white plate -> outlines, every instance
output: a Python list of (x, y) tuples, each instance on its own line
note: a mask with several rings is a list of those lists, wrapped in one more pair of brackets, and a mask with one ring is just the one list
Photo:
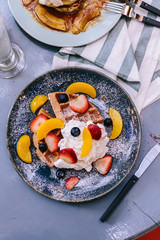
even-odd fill
[(100, 21), (96, 23), (92, 26), (85, 32), (83, 32), (77, 35), (75, 35), (71, 33), (65, 33), (52, 30), (40, 24), (33, 18), (31, 14), (26, 8), (22, 6), (21, 1), (22, 0), (8, 0), (8, 3), (11, 11), (15, 19), (24, 31), (34, 38), (42, 42), (53, 46), (64, 47), (68, 47), (81, 46), (92, 42), (100, 38), (113, 28), (120, 18), (122, 16), (119, 14), (103, 11), (102, 12), (101, 17), (101, 21)]

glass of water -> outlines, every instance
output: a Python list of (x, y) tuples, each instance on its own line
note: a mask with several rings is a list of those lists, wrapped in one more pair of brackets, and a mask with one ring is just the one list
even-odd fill
[(23, 69), (25, 65), (25, 61), (24, 54), (22, 50), (17, 44), (13, 43), (11, 43), (5, 26), (1, 12), (0, 13), (0, 78), (11, 78), (15, 76), (20, 73)]

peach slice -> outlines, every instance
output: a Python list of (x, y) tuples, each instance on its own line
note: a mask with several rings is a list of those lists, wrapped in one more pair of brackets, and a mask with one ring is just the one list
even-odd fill
[(111, 134), (110, 139), (114, 139), (118, 137), (121, 133), (123, 125), (123, 121), (121, 116), (119, 112), (117, 110), (110, 108), (109, 111), (109, 115), (112, 121), (113, 125), (112, 133)]
[(31, 102), (30, 107), (31, 111), (34, 113), (35, 113), (37, 109), (41, 107), (48, 99), (48, 97), (44, 95), (39, 95), (35, 96)]
[(88, 95), (93, 98), (97, 97), (96, 96), (96, 92), (95, 88), (91, 85), (87, 83), (83, 82), (76, 82), (72, 84), (66, 89), (66, 92), (73, 93), (84, 93)]
[(83, 142), (82, 151), (80, 157), (83, 158), (87, 156), (90, 152), (92, 148), (92, 137), (90, 131), (86, 128), (84, 128), (82, 135)]
[(58, 118), (53, 118), (48, 120), (47, 120), (40, 125), (37, 131), (37, 139), (38, 141), (41, 140), (46, 137), (47, 134), (51, 131), (55, 129), (63, 128), (64, 127), (64, 123), (63, 120), (62, 120)]
[(21, 136), (17, 143), (17, 153), (20, 159), (26, 163), (32, 163), (32, 158), (31, 153), (29, 148), (31, 144), (30, 137), (28, 135), (24, 135), (22, 136)]

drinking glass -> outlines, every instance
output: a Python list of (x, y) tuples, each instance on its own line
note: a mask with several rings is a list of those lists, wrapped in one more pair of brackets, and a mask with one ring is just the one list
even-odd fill
[(1, 12), (0, 13), (0, 78), (11, 78), (15, 76), (20, 73), (23, 69), (25, 65), (25, 61), (24, 54), (22, 50), (17, 44), (13, 43), (11, 43), (5, 26)]

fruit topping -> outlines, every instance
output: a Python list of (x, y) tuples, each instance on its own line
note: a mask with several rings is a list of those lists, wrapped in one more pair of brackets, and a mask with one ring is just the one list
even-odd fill
[(25, 5), (23, 6), (27, 6), (34, 0), (22, 0), (22, 3)]
[(89, 107), (89, 103), (87, 97), (84, 95), (79, 95), (77, 98), (70, 100), (69, 105), (72, 110), (79, 113), (83, 113), (87, 112), (87, 111)]
[(78, 177), (74, 176), (71, 176), (73, 177), (68, 177), (70, 178), (66, 179), (65, 184), (66, 189), (71, 190), (73, 189), (76, 184), (78, 184), (79, 180)]
[(99, 140), (100, 139), (102, 134), (101, 129), (101, 128), (94, 124), (89, 124), (88, 127), (87, 127), (91, 134), (92, 138), (92, 139), (97, 140)]
[(65, 177), (65, 171), (62, 169), (57, 169), (56, 174), (57, 178), (59, 178), (60, 179)]
[(64, 126), (64, 124), (63, 120), (62, 120), (58, 118), (51, 118), (53, 119), (48, 119), (48, 120), (41, 124), (37, 131), (37, 139), (38, 141), (41, 140), (46, 137), (47, 134), (51, 131), (55, 129), (63, 128)]
[(64, 103), (69, 101), (68, 96), (67, 94), (63, 93), (59, 95), (59, 103)]
[(104, 124), (107, 128), (108, 127), (112, 126), (112, 122), (111, 118), (107, 118), (104, 120)]
[(39, 146), (39, 150), (43, 153), (47, 151), (47, 149), (48, 149), (46, 144), (45, 143), (41, 143)]
[(45, 141), (47, 145), (49, 151), (53, 153), (54, 152), (55, 152), (59, 149), (58, 144), (60, 140), (58, 136), (52, 133), (48, 133), (46, 137), (45, 136)]
[(71, 130), (71, 135), (75, 137), (79, 136), (80, 134), (80, 129), (77, 127), (73, 127)]
[(35, 131), (36, 133), (38, 129), (41, 124), (48, 120), (48, 119), (44, 114), (40, 114), (36, 116), (31, 123), (30, 126), (31, 131), (35, 133)]
[(123, 121), (121, 116), (119, 112), (117, 110), (110, 108), (109, 111), (109, 115), (112, 121), (113, 127), (112, 132), (110, 138), (110, 139), (114, 139), (118, 137), (121, 133), (123, 125)]
[(66, 92), (73, 93), (84, 93), (89, 95), (90, 97), (95, 98), (96, 96), (96, 92), (95, 88), (91, 85), (87, 83), (81, 82), (76, 82), (72, 84), (66, 89)]
[(32, 158), (31, 153), (29, 148), (31, 144), (30, 137), (28, 135), (24, 135), (22, 136), (21, 136), (17, 143), (17, 153), (20, 159), (26, 163), (32, 163)]
[[(38, 17), (41, 21), (44, 24), (51, 28), (63, 31), (65, 32), (69, 30), (68, 27), (67, 21), (64, 19), (56, 16), (51, 13), (45, 6), (41, 5), (39, 5), (37, 4), (34, 9), (35, 9), (36, 17), (36, 18)], [(54, 1), (50, 1), (48, 2), (52, 2)]]
[(30, 108), (33, 113), (35, 113), (37, 109), (41, 107), (48, 99), (48, 97), (44, 95), (38, 95), (34, 97), (30, 105)]
[(75, 151), (71, 148), (66, 148), (59, 151), (59, 158), (64, 160), (65, 161), (70, 164), (73, 164), (77, 162), (77, 157)]
[(111, 167), (113, 159), (111, 155), (105, 155), (105, 156), (101, 158), (96, 160), (93, 164), (94, 166), (100, 174), (105, 175), (108, 173)]
[(87, 156), (90, 152), (92, 147), (92, 137), (90, 131), (86, 128), (84, 128), (82, 135), (83, 144), (82, 149), (82, 151), (80, 157), (83, 158)]

